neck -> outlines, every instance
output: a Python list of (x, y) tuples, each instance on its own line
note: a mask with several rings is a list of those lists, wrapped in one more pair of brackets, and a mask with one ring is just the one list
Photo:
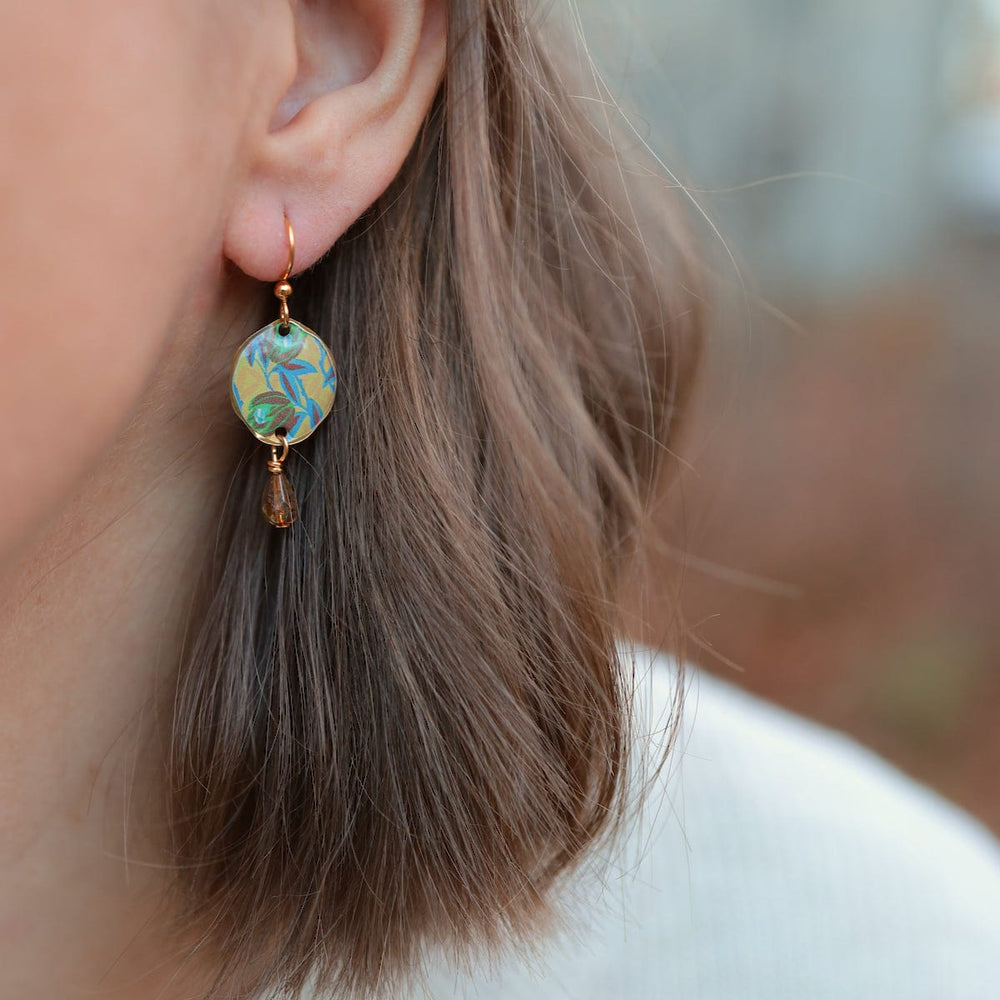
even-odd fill
[[(64, 508), (0, 574), (0, 753), (4, 758), (0, 836), (0, 993), (25, 999), (60, 997), (166, 998), (185, 994), (151, 920), (166, 878), (154, 830), (163, 789), (157, 780), (163, 750), (148, 739), (156, 713), (169, 699), (203, 553), (213, 545), (217, 516), (244, 436), (226, 400), (229, 351), (252, 328), (233, 323), (234, 345), (220, 343), (207, 364), (215, 374), (211, 407), (188, 406), (178, 413), (153, 385), (134, 420)], [(161, 384), (175, 384), (173, 371)]]

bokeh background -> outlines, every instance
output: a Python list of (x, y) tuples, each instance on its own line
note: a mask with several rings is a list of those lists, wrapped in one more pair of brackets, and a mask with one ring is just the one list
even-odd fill
[(578, 0), (584, 34), (611, 89), (633, 110), (636, 129), (684, 182), (686, 194), (705, 216), (699, 233), (713, 274), (714, 320), (685, 452), (687, 471), (659, 509), (668, 544), (653, 559), (644, 637), (658, 642), (676, 618), (677, 579), (689, 658), (747, 688), (854, 735), (1000, 830), (1000, 194), (1000, 0), (631, 0)]

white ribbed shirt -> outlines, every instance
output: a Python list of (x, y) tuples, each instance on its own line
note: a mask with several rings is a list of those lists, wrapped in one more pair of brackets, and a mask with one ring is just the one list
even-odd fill
[[(846, 737), (780, 709), (692, 666), (685, 674), (686, 699), (677, 743), (627, 840), (598, 876), (578, 874), (564, 895), (565, 931), (540, 944), (534, 957), (509, 956), (497, 967), (460, 974), (442, 966), (433, 971), (426, 994), (436, 1000), (475, 997), (485, 1000), (929, 1000), (1000, 1000), (1000, 844), (969, 816)], [(644, 692), (640, 722), (651, 733), (665, 722), (679, 683), (675, 661), (640, 647), (634, 651)], [(648, 739), (650, 760), (662, 750), (662, 732)]]

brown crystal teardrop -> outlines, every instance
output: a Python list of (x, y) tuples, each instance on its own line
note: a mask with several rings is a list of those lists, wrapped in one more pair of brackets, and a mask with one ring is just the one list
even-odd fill
[(262, 510), (265, 517), (272, 526), (283, 528), (291, 526), (298, 518), (297, 503), (294, 491), (284, 472), (271, 472), (267, 478), (262, 499)]

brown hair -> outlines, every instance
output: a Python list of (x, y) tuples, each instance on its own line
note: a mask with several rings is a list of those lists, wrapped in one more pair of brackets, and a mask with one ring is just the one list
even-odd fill
[(294, 471), (303, 522), (286, 534), (267, 527), (259, 513), (260, 467), (243, 464), (224, 516), (200, 629), (178, 674), (170, 757), (168, 817), (182, 926), (198, 928), (220, 971), (211, 997), (239, 987), (252, 995), (297, 996), (309, 977), (334, 996), (370, 996), (401, 983), (431, 948), (497, 943), (538, 925), (554, 881), (621, 816), (627, 755), (628, 694), (616, 653), (618, 581), (692, 376), (699, 327), (692, 260), (665, 184), (622, 164), (620, 150), (569, 89), (515, 0), (450, 0), (448, 72), (418, 142), (394, 184), (317, 267), (296, 282), (296, 314), (331, 344), (342, 378), (337, 407), (323, 428), (299, 449)]

